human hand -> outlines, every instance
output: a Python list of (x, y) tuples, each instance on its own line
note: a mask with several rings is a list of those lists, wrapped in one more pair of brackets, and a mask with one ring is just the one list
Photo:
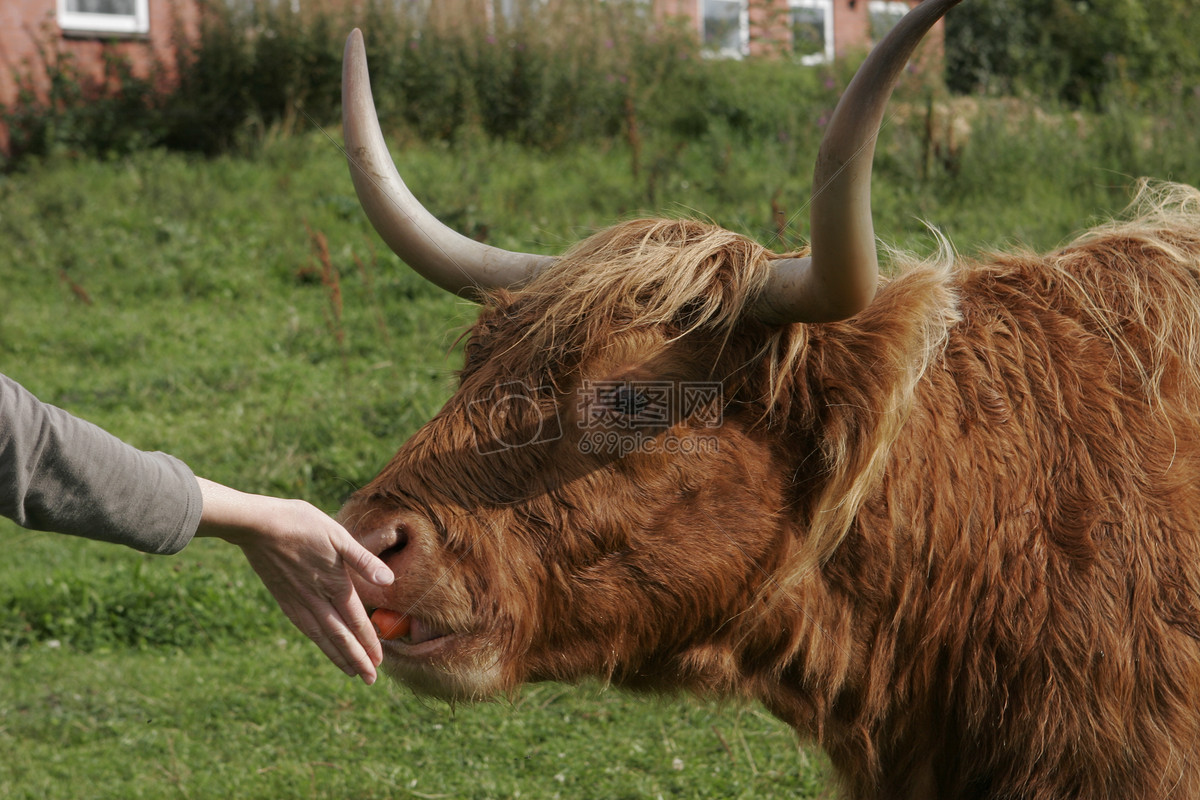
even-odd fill
[(303, 633), (315, 642), (330, 660), (349, 675), (360, 675), (368, 685), (375, 682), (383, 654), (380, 642), (353, 585), (351, 570), (375, 585), (386, 586), (395, 579), (386, 565), (352, 538), (337, 522), (307, 502), (246, 494), (213, 482), (198, 478), (203, 496), (203, 512), (197, 536), (217, 536), (241, 547), (250, 564), (291, 621)]

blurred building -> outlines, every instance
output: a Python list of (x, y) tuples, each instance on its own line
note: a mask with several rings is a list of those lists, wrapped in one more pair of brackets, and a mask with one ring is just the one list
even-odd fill
[[(878, 41), (918, 0), (647, 0), (658, 17), (674, 16), (689, 19), (707, 51), (729, 57), (770, 55), (791, 56), (806, 64), (824, 63), (844, 55), (865, 51)], [(940, 37), (940, 26), (934, 35)]]
[[(109, 64), (115, 59), (124, 60), (139, 76), (148, 76), (153, 68), (166, 87), (175, 79), (171, 72), (176, 36), (193, 36), (198, 17), (198, 0), (0, 0), (0, 105), (13, 106), (21, 100), (23, 91), (31, 93), (40, 102), (45, 102), (51, 86), (47, 68), (58, 67), (57, 73), (74, 76), (84, 92), (116, 78)], [(7, 132), (0, 122), (0, 151), (7, 151)]]
[[(735, 58), (766, 55), (791, 56), (806, 64), (824, 63), (844, 55), (868, 50), (919, 0), (597, 0), (597, 2), (622, 3), (660, 21), (671, 18), (684, 21), (692, 27), (707, 51), (713, 54)], [(500, 18), (514, 21), (536, 14), (543, 7), (576, 2), (580, 0), (437, 0), (401, 0), (411, 7), (416, 6), (430, 11), (453, 4), (472, 3), (484, 6), (479, 12), (493, 19)], [(941, 37), (941, 24), (931, 36)]]
[[(520, 25), (551, 7), (558, 13), (570, 13), (571, 5), (590, 2), (627, 5), (650, 21), (663, 22), (669, 19), (691, 26), (706, 52), (716, 57), (742, 58), (748, 56), (789, 57), (804, 65), (825, 63), (843, 55), (867, 50), (918, 0), (0, 0), (0, 105), (11, 106), (21, 100), (23, 92), (44, 103), (50, 90), (49, 72), (74, 76), (86, 93), (117, 79), (106, 66), (119, 59), (141, 76), (153, 74), (169, 89), (176, 43), (195, 34), (202, 6), (220, 3), (244, 7), (262, 3), (300, 13), (310, 10), (353, 7), (369, 2), (391, 4), (398, 11), (430, 24), (474, 18), (490, 25)], [(942, 28), (939, 22), (922, 52), (941, 54)], [(0, 122), (0, 152), (7, 150), (6, 132)]]

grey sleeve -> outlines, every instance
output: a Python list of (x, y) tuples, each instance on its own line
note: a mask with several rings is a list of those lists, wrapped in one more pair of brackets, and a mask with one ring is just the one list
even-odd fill
[(41, 402), (15, 382), (0, 373), (0, 514), (27, 528), (75, 535), (129, 546), (148, 553), (177, 553), (191, 540), (199, 524), (202, 505), (200, 486), (189, 467), (168, 454), (143, 452), (123, 442), (94, 425)]

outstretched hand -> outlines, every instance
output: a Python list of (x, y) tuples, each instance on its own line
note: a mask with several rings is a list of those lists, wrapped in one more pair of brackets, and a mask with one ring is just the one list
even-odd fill
[(349, 675), (360, 675), (367, 684), (375, 682), (383, 654), (379, 639), (354, 588), (350, 570), (383, 587), (395, 580), (387, 566), (353, 539), (341, 525), (307, 502), (246, 494), (213, 482), (198, 478), (203, 496), (203, 512), (197, 536), (216, 536), (241, 547), (250, 564), (291, 621), (322, 650), (331, 661)]

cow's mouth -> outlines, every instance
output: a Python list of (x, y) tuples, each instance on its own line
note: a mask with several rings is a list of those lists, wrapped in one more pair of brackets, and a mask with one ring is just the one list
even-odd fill
[(393, 644), (410, 651), (416, 648), (423, 650), (432, 650), (451, 634), (423, 619), (383, 607), (374, 610), (371, 614), (371, 619), (378, 629), (380, 637), (384, 642)]
[(371, 611), (371, 620), (379, 630), (384, 652), (384, 668), (390, 676), (421, 694), (435, 696), (449, 701), (482, 699), (499, 691), (505, 686), (498, 656), (473, 634), (445, 627), (426, 618), (379, 607)]

